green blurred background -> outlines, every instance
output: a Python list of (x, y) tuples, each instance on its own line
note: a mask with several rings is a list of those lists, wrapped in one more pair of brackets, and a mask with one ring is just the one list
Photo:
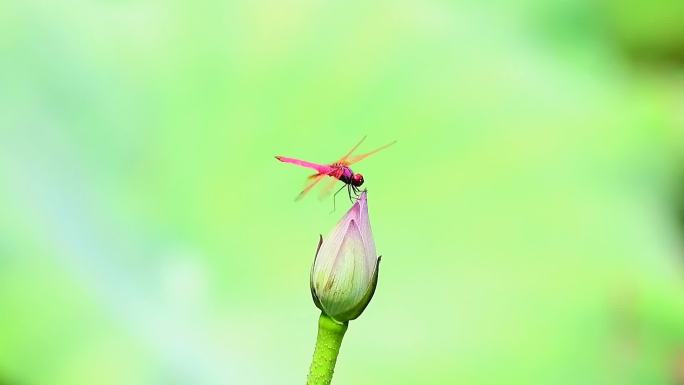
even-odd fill
[(331, 200), (292, 202), (309, 172), (272, 159), (277, 154), (324, 162), (334, 161), (365, 134), (364, 151), (396, 139), (399, 143), (353, 168), (366, 176), (372, 226), (383, 262), (376, 297), (361, 318), (351, 323), (337, 366), (334, 384), (684, 384), (684, 274), (676, 190), (684, 167), (684, 1), (603, 0), (458, 2), (422, 1), (98, 1), (64, 0), (51, 2), (11, 0), (0, 5), (0, 385), (145, 384), (303, 384), (311, 357), (318, 315), (309, 295), (308, 275), (319, 233), (327, 233), (350, 205), (342, 198), (331, 215)]

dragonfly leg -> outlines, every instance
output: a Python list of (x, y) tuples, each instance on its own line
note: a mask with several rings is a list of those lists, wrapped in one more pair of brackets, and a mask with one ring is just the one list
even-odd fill
[[(353, 203), (354, 201), (359, 199), (361, 191), (357, 186), (355, 186), (349, 185), (351, 186), (350, 191), (350, 199), (352, 202)], [(353, 194), (353, 198), (352, 196)]]
[(340, 189), (339, 188), (335, 194), (334, 193), (333, 200), (333, 210), (330, 212), (333, 213), (336, 209), (336, 197), (339, 192), (343, 189), (344, 189), (346, 185), (343, 185)]

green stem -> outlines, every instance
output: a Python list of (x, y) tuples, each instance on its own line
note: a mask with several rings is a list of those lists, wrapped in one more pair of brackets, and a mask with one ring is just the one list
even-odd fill
[(319, 320), (319, 328), (312, 362), (307, 380), (307, 385), (329, 385), (332, 379), (334, 368), (342, 341), (344, 335), (348, 327), (348, 323), (339, 323), (322, 313)]

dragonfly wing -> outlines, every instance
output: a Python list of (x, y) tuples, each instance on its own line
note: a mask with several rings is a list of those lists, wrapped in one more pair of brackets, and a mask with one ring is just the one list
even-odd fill
[(303, 167), (309, 168), (315, 170), (321, 174), (327, 174), (333, 170), (333, 168), (329, 166), (325, 165), (318, 164), (297, 159), (280, 156), (275, 156), (275, 158), (282, 162), (297, 165)]
[(359, 142), (353, 147), (342, 157), (340, 159), (338, 162), (346, 162), (347, 158), (359, 147), (366, 138), (366, 136), (363, 136)]
[(328, 175), (325, 174), (317, 174), (310, 177), (310, 180), (306, 186), (298, 195), (295, 199), (295, 201), (299, 201), (300, 200), (305, 196), (321, 181)]
[(396, 140), (395, 140), (372, 151), (352, 157), (346, 160), (346, 164), (349, 166), (359, 162), (364, 159), (396, 143)]
[(324, 187), (320, 190), (319, 197), (322, 200), (328, 196), (329, 196), (333, 189), (337, 184), (339, 180), (339, 175), (341, 171), (329, 176), (330, 176), (330, 179), (325, 183)]

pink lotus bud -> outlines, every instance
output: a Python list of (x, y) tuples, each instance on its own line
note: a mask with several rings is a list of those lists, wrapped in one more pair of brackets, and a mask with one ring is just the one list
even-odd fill
[(366, 192), (364, 190), (359, 198), (327, 237), (321, 239), (311, 271), (310, 282), (313, 299), (317, 307), (327, 315), (339, 322), (344, 322), (357, 318), (367, 306), (373, 296), (377, 282), (380, 257), (377, 256), (369, 221)]

